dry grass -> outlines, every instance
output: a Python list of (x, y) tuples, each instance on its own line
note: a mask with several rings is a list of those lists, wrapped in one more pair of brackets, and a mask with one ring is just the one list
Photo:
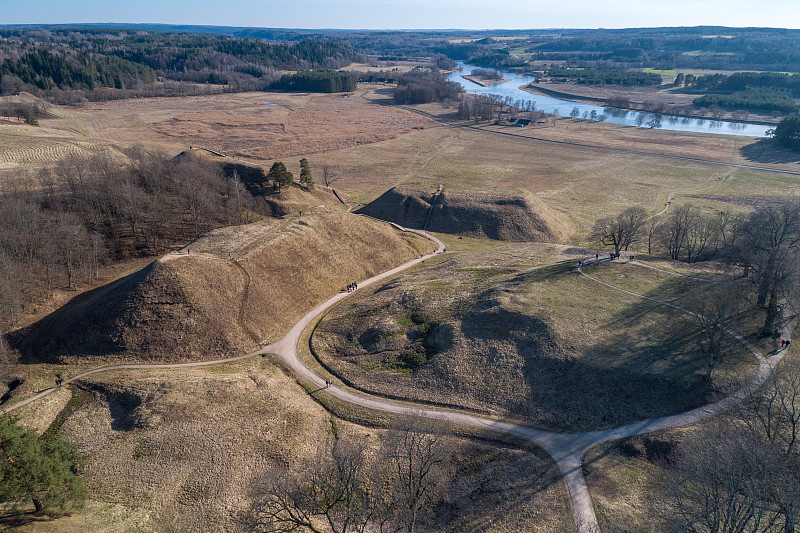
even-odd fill
[[(23, 517), (20, 531), (167, 531), (249, 531), (245, 518), (254, 505), (254, 490), (269, 471), (282, 466), (293, 468), (315, 457), (318, 448), (335, 434), (348, 435), (366, 444), (372, 454), (386, 435), (386, 429), (360, 427), (331, 417), (318, 403), (266, 357), (212, 368), (137, 372), (100, 375), (79, 385), (91, 395), (64, 423), (60, 434), (77, 444), (87, 458), (82, 474), (90, 494), (87, 508), (79, 514), (53, 520)], [(570, 528), (570, 512), (556, 464), (537, 452), (450, 436), (446, 442), (453, 455), (446, 478), (452, 483), (427, 526), (437, 531), (560, 532)]]
[[(337, 306), (320, 324), (312, 340), (317, 355), (328, 368), (346, 382), (373, 393), (469, 409), (560, 430), (580, 430), (614, 426), (640, 419), (679, 412), (702, 404), (738, 386), (756, 370), (753, 359), (739, 344), (731, 343), (724, 363), (717, 368), (713, 387), (703, 382), (704, 361), (697, 352), (697, 337), (677, 311), (608, 289), (575, 273), (573, 260), (560, 264), (559, 246), (517, 245), (481, 253), (462, 254), (441, 263), (406, 275)], [(669, 298), (698, 289), (698, 282), (639, 268), (635, 289), (653, 297)], [(623, 265), (604, 265), (609, 277), (627, 276)], [(428, 362), (409, 364), (408, 353), (424, 353)]]
[[(367, 278), (432, 250), (431, 241), (355, 215), (331, 213), (265, 221), (238, 228), (227, 228), (213, 232), (188, 246), (189, 254), (169, 256), (132, 275), (82, 296), (41, 321), (33, 327), (24, 348), (28, 359), (34, 361), (77, 361), (89, 356), (101, 357), (103, 362), (114, 360), (193, 360), (218, 358), (248, 351), (265, 339), (277, 340), (306, 312), (353, 281)], [(232, 252), (236, 260), (228, 260), (228, 252)]]
[(457, 191), (445, 190), (438, 196), (429, 220), (427, 218), (434, 196), (431, 190), (397, 187), (388, 191), (358, 211), (383, 220), (391, 220), (407, 227), (422, 229), (427, 219), (427, 229), (435, 232), (506, 241), (560, 242), (571, 233), (570, 225), (559, 213), (555, 212), (535, 196), (522, 190)]
[(176, 154), (192, 146), (198, 146), (260, 161), (335, 149), (389, 139), (413, 130), (438, 126), (434, 121), (400, 109), (374, 105), (356, 95), (322, 95), (260, 92), (178, 98), (152, 98), (90, 103), (77, 107), (51, 106), (50, 111), (56, 118), (41, 119), (39, 127), (13, 123), (0, 123), (0, 177), (17, 178), (20, 170), (52, 165), (61, 156), (71, 153), (86, 154), (106, 150), (116, 153), (134, 144), (142, 144)]
[[(800, 184), (794, 176), (707, 165), (698, 163), (556, 145), (462, 129), (436, 128), (408, 134), (393, 140), (316, 155), (313, 159), (316, 165), (330, 164), (342, 178), (334, 185), (352, 196), (354, 201), (369, 202), (397, 185), (433, 190), (442, 183), (447, 191), (521, 188), (533, 194), (577, 229), (571, 242), (582, 242), (596, 218), (618, 212), (629, 205), (641, 205), (653, 213), (660, 211), (672, 192), (674, 205), (692, 195), (800, 197)], [(629, 148), (651, 148), (647, 143), (662, 143), (676, 147), (685, 155), (697, 156), (690, 138), (673, 139), (672, 132), (644, 132), (630, 128), (630, 136), (617, 137), (618, 129), (606, 124), (591, 130), (568, 130), (560, 124), (548, 131), (576, 133), (580, 138), (584, 134)], [(691, 198), (694, 204), (716, 207), (723, 204), (714, 200)], [(742, 139), (717, 136), (718, 142), (727, 144), (742, 143)], [(522, 128), (531, 136), (545, 131)], [(722, 157), (725, 147), (715, 147), (716, 153)], [(708, 136), (698, 136), (695, 141), (708, 142)]]
[(584, 457), (584, 470), (602, 531), (634, 531), (642, 533), (662, 533), (666, 526), (658, 511), (662, 509), (665, 495), (658, 482), (665, 474), (658, 462), (665, 459), (686, 433), (687, 429), (675, 429), (638, 437), (621, 442), (606, 443), (590, 450)]

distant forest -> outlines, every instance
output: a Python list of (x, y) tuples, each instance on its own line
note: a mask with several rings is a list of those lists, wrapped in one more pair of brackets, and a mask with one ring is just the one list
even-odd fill
[[(59, 104), (136, 96), (175, 96), (259, 90), (351, 91), (354, 81), (391, 81), (401, 76), (391, 69), (394, 61), (430, 61), (441, 70), (453, 70), (459, 60), (478, 67), (524, 72), (549, 71), (553, 77), (587, 83), (641, 85), (661, 83), (659, 74), (639, 72), (642, 68), (670, 69), (712, 69), (726, 73), (700, 75), (680, 74), (674, 85), (684, 91), (698, 94), (698, 104), (791, 112), (793, 104), (785, 99), (800, 98), (800, 75), (784, 74), (800, 71), (800, 30), (714, 27), (565, 30), (425, 31), (326, 31), (153, 25), (60, 26), (0, 27), (0, 95), (27, 91), (42, 95)], [(336, 72), (355, 62), (366, 62), (387, 70), (373, 73)], [(432, 83), (423, 92), (417, 83), (404, 83), (405, 88), (398, 92), (399, 100), (414, 99), (421, 92), (431, 93)], [(308, 71), (298, 75), (282, 76), (282, 71)]]
[[(13, 94), (23, 91), (46, 94), (59, 103), (72, 103), (83, 98), (100, 99), (134, 96), (163, 96), (191, 94), (200, 84), (217, 87), (216, 92), (230, 92), (268, 89), (281, 83), (281, 70), (337, 69), (365, 59), (364, 55), (346, 41), (322, 38), (289, 42), (268, 42), (262, 39), (185, 33), (165, 34), (126, 30), (72, 29), (50, 30), (15, 30), (0, 30), (0, 94)], [(167, 83), (153, 84), (158, 80)]]

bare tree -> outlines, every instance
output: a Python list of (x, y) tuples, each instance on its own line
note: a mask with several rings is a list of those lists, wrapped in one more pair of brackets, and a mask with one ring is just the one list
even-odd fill
[(796, 205), (785, 205), (780, 207), (761, 209), (753, 213), (748, 221), (742, 228), (742, 238), (736, 242), (736, 259), (748, 272), (752, 271), (755, 275), (751, 278), (756, 286), (757, 307), (762, 308), (767, 307), (763, 332), (766, 336), (772, 333), (778, 316), (779, 301), (785, 299), (796, 286), (798, 276), (797, 272), (798, 258), (800, 254), (800, 207)]
[(732, 283), (718, 285), (694, 295), (686, 301), (686, 306), (692, 313), (691, 320), (699, 331), (704, 354), (707, 354), (707, 359), (705, 379), (710, 381), (713, 371), (721, 358), (724, 340), (727, 335), (732, 321), (739, 313), (743, 296), (738, 286)]
[(798, 441), (800, 437), (800, 369), (796, 367), (790, 368), (786, 362), (775, 369), (766, 383), (757, 391), (747, 397), (739, 406), (740, 418), (748, 427), (765, 440), (776, 445), (788, 455), (796, 453), (800, 448)]
[(685, 204), (675, 209), (668, 218), (663, 227), (662, 238), (671, 258), (677, 260), (685, 246), (689, 229), (694, 223), (696, 211), (692, 204)]
[(394, 492), (393, 497), (397, 506), (397, 531), (414, 532), (421, 509), (432, 502), (438, 494), (438, 489), (441, 484), (443, 469), (448, 458), (448, 453), (444, 441), (444, 433), (440, 425), (419, 415), (400, 422), (394, 429), (388, 449), (388, 461), (392, 468)]
[(265, 486), (266, 499), (256, 513), (256, 523), (259, 530), (273, 532), (289, 532), (303, 529), (317, 533), (329, 530), (333, 533), (364, 532), (369, 523), (375, 509), (365, 470), (365, 450), (363, 444), (347, 439), (338, 439), (330, 452), (328, 445), (322, 448), (314, 462), (306, 466), (304, 470), (298, 473), (283, 470), (270, 476)]
[(663, 223), (655, 218), (649, 218), (644, 226), (644, 230), (647, 240), (647, 250), (648, 255), (652, 255), (653, 245), (658, 243), (658, 238), (663, 230)]
[(635, 206), (627, 209), (615, 217), (611, 216), (599, 219), (595, 224), (593, 232), (593, 237), (603, 244), (603, 246), (612, 246), (615, 253), (628, 249), (630, 245), (638, 239), (644, 226), (647, 216), (646, 211), (641, 207)]
[(328, 164), (324, 164), (322, 167), (323, 180), (326, 187), (331, 187), (333, 183), (339, 180), (339, 177), (336, 171)]
[(720, 423), (700, 430), (681, 444), (675, 458), (675, 464), (668, 468), (664, 483), (667, 496), (665, 511), (668, 519), (678, 522), (681, 531), (697, 533), (771, 533), (794, 531), (793, 518), (785, 513), (786, 505), (781, 505), (778, 499), (795, 499), (797, 494), (794, 473), (787, 469), (787, 463), (772, 447), (757, 439), (750, 433), (743, 433), (734, 426)]

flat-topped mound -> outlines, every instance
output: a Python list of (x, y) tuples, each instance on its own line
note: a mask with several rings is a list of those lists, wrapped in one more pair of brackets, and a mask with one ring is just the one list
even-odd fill
[[(677, 309), (620, 292), (581, 275), (575, 270), (578, 256), (564, 261), (566, 249), (556, 244), (520, 243), (484, 251), (454, 254), (361, 292), (335, 306), (315, 328), (311, 343), (314, 355), (329, 371), (357, 389), (393, 398), (436, 404), (524, 422), (556, 431), (581, 431), (618, 426), (651, 417), (673, 414), (698, 407), (742, 386), (756, 371), (755, 359), (743, 345), (729, 336), (712, 382), (705, 380), (705, 362), (697, 353), (698, 333)], [(682, 299), (703, 290), (703, 282), (631, 264), (605, 263), (583, 268), (604, 282), (684, 306)], [(747, 334), (753, 329), (752, 318), (742, 317), (733, 328)]]
[(562, 242), (571, 232), (571, 226), (560, 214), (551, 209), (534, 195), (522, 190), (458, 191), (445, 190), (437, 197), (434, 191), (401, 187), (392, 188), (358, 212), (383, 219), (396, 222), (407, 227), (420, 228), (424, 226), (430, 207), (434, 205), (427, 227), (430, 231), (499, 240), (521, 242), (525, 241)]
[(306, 312), (353, 281), (364, 279), (432, 251), (435, 245), (427, 239), (395, 229), (389, 225), (348, 214), (338, 213), (298, 217), (277, 221), (272, 220), (214, 231), (192, 243), (180, 253), (170, 254), (134, 274), (79, 297), (33, 326), (22, 347), (28, 359), (52, 361), (94, 356), (115, 360), (178, 361), (213, 359), (240, 354), (255, 349), (259, 341), (277, 340)]

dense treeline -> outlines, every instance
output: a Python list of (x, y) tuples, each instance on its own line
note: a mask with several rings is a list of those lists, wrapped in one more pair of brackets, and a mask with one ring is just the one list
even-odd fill
[(17, 323), (28, 306), (47, 297), (54, 288), (73, 288), (96, 278), (102, 265), (117, 260), (160, 253), (177, 243), (184, 243), (213, 227), (251, 222), (267, 210), (250, 195), (238, 177), (225, 178), (217, 164), (187, 155), (170, 159), (135, 149), (131, 155), (130, 164), (123, 166), (103, 154), (92, 158), (69, 157), (63, 160), (52, 170), (43, 171), (35, 181), (23, 180), (6, 188), (0, 196), (0, 325), (5, 327)]
[(337, 69), (367, 58), (346, 41), (325, 38), (292, 42), (269, 43), (261, 39), (181, 33), (163, 34), (117, 30), (102, 31), (82, 29), (66, 31), (22, 30), (0, 32), (0, 63), (0, 93), (9, 94), (25, 91), (39, 94), (46, 93), (60, 103), (71, 103), (81, 98), (102, 99), (120, 97), (101, 88), (117, 89), (122, 96), (145, 95), (171, 96), (193, 93), (152, 83), (159, 77), (168, 83), (188, 85), (205, 84), (221, 87), (226, 91), (265, 90), (280, 79), (279, 70)]
[(523, 60), (509, 55), (510, 54), (490, 54), (488, 55), (484, 55), (472, 57), (467, 60), (468, 64), (484, 67), (489, 67), (497, 69), (511, 69), (520, 67), (524, 67), (527, 63)]
[(87, 51), (73, 54), (58, 54), (42, 49), (29, 51), (17, 60), (7, 58), (0, 65), (0, 84), (5, 76), (14, 76), (25, 84), (30, 84), (44, 90), (56, 87), (67, 88), (86, 88), (91, 89), (97, 86), (122, 88), (137, 82), (152, 83), (156, 78), (155, 72), (149, 67), (116, 57), (91, 55)]
[(606, 84), (629, 85), (659, 85), (663, 82), (661, 75), (657, 73), (633, 71), (622, 69), (572, 68), (568, 69), (564, 68), (557, 68), (548, 70), (548, 76), (554, 80), (567, 80), (585, 84)]
[(788, 90), (784, 90), (761, 87), (750, 87), (743, 91), (737, 91), (730, 94), (708, 94), (694, 100), (694, 106), (717, 106), (731, 108), (740, 108), (752, 110), (777, 111), (784, 113), (796, 112), (798, 107)]
[(768, 72), (739, 72), (728, 75), (720, 73), (702, 75), (686, 74), (679, 73), (675, 80), (675, 85), (704, 90), (711, 90), (721, 92), (741, 91), (750, 88), (762, 88), (783, 89), (790, 92), (795, 97), (800, 97), (800, 74), (791, 74)]
[(405, 73), (399, 77), (397, 86), (394, 91), (394, 99), (399, 104), (414, 104), (455, 100), (463, 90), (461, 86), (454, 82), (447, 81), (440, 71), (435, 68), (431, 70), (421, 69), (415, 69)]
[(280, 79), (272, 88), (288, 91), (303, 91), (327, 93), (350, 92), (356, 89), (357, 81), (356, 77), (352, 74), (330, 70), (314, 70), (312, 71), (303, 71), (293, 74), (285, 74)]

